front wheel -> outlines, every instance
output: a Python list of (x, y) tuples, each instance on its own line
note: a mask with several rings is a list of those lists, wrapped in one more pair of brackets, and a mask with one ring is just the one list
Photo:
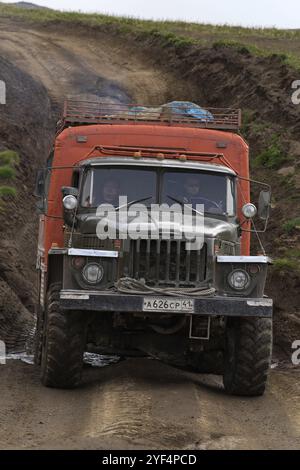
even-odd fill
[(41, 368), (41, 379), (43, 384), (48, 387), (65, 388), (74, 388), (80, 384), (83, 365), (83, 358), (86, 335), (86, 328), (80, 312), (64, 312), (59, 307), (59, 293), (61, 288), (61, 284), (52, 284), (49, 288), (46, 301), (45, 317), (43, 337)]
[(233, 395), (250, 396), (258, 396), (264, 393), (270, 365), (272, 350), (272, 319), (268, 318), (247, 317), (241, 318), (230, 319), (226, 328), (226, 342), (224, 358), (224, 364), (223, 381), (226, 392)]

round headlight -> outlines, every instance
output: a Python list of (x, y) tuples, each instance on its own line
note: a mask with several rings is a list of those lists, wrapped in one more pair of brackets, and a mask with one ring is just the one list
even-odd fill
[(104, 271), (102, 266), (96, 263), (89, 263), (84, 266), (84, 267), (82, 271), (82, 274), (85, 281), (91, 284), (95, 284), (99, 283), (102, 279), (103, 277)]
[(242, 212), (244, 216), (248, 219), (250, 219), (254, 217), (257, 213), (257, 209), (255, 205), (251, 203), (246, 203), (242, 208)]
[(68, 195), (63, 198), (63, 205), (65, 209), (70, 210), (74, 210), (77, 206), (78, 202), (76, 197), (72, 195)]
[(232, 272), (231, 272), (228, 277), (228, 282), (231, 287), (236, 290), (244, 290), (248, 287), (250, 283), (250, 279), (249, 275), (246, 271), (242, 270), (236, 270)]

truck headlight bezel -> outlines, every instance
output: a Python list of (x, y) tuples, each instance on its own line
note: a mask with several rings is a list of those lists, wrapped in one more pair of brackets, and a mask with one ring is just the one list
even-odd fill
[(229, 273), (227, 279), (229, 286), (233, 289), (237, 291), (243, 291), (247, 289), (250, 285), (251, 281), (251, 279), (248, 273), (243, 269), (235, 269)]
[(245, 218), (249, 220), (255, 217), (257, 213), (257, 209), (255, 205), (251, 203), (246, 203), (242, 208), (242, 212)]
[(70, 211), (74, 211), (77, 207), (78, 206), (78, 202), (77, 198), (73, 195), (67, 195), (63, 198), (62, 203), (63, 201), (63, 206), (66, 210)]
[[(90, 285), (95, 285), (99, 284), (102, 280), (104, 275), (104, 269), (102, 265), (98, 263), (94, 262), (87, 262), (81, 271), (84, 281)], [(94, 270), (94, 273), (91, 271)]]

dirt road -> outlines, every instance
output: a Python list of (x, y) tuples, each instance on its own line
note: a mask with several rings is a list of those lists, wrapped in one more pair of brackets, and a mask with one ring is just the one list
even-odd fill
[(20, 25), (7, 19), (0, 21), (0, 53), (33, 78), (41, 82), (46, 88), (50, 96), (60, 103), (69, 95), (74, 95), (106, 97), (123, 102), (128, 101), (159, 104), (172, 95), (176, 83), (176, 93), (188, 95), (191, 88), (183, 79), (164, 73), (153, 65), (137, 48), (133, 51), (126, 44), (100, 33), (96, 35), (87, 31), (79, 31), (70, 27), (66, 35), (65, 28), (33, 28), (27, 25)]
[(50, 389), (40, 386), (38, 372), (34, 366), (18, 361), (9, 361), (8, 365), (1, 365), (0, 406), (0, 448), (49, 449), (109, 449), (167, 448), (178, 449), (300, 449), (300, 371), (295, 369), (288, 371), (272, 371), (267, 391), (264, 397), (251, 399), (225, 396), (221, 387), (219, 377), (198, 375), (180, 370), (152, 360), (142, 359), (130, 359), (101, 368), (85, 367), (83, 388), (71, 391)]

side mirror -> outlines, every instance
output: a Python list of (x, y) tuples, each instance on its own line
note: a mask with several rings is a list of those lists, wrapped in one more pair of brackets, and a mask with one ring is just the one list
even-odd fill
[(45, 189), (45, 177), (46, 173), (45, 170), (38, 170), (36, 180), (34, 192), (34, 196), (39, 198), (43, 198), (44, 197)]
[(33, 195), (37, 198), (36, 205), (37, 212), (40, 214), (44, 213), (45, 209), (45, 188), (46, 170), (42, 169), (43, 170), (38, 170), (37, 174), (36, 179), (35, 187)]
[(43, 214), (45, 211), (45, 205), (44, 198), (39, 198), (36, 203), (36, 205), (35, 203), (36, 209), (39, 214)]
[(258, 208), (258, 215), (260, 219), (266, 221), (269, 217), (270, 208), (271, 200), (271, 194), (270, 190), (262, 190), (259, 195)]

